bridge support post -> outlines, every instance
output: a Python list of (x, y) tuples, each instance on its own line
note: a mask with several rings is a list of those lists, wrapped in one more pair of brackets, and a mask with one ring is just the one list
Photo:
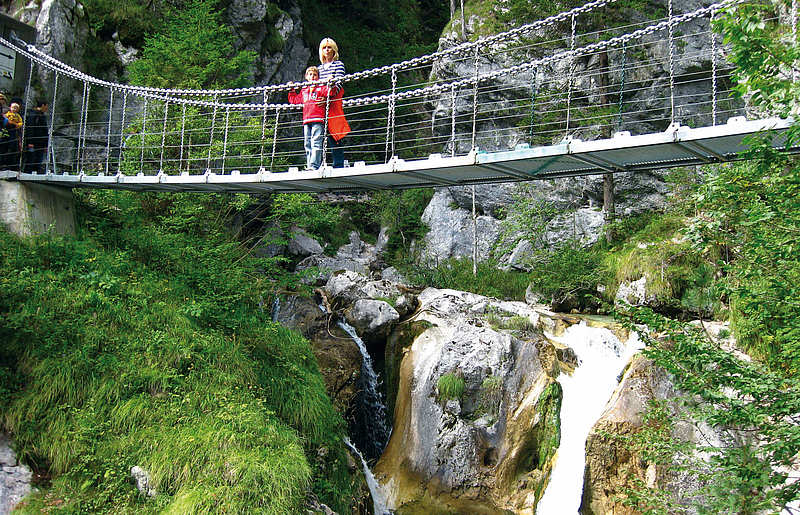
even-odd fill
[(60, 234), (75, 235), (75, 214), (74, 201), (71, 189), (35, 184), (28, 184), (12, 181), (0, 181), (0, 220), (9, 231), (22, 237), (40, 234), (50, 231)]

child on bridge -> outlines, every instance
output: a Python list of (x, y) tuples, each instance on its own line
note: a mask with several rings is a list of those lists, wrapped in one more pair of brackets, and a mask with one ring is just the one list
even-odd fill
[[(299, 92), (295, 89), (289, 92), (288, 97), (289, 102), (293, 104), (303, 104), (303, 112), (304, 144), (307, 164), (306, 169), (315, 170), (320, 167), (322, 159), (324, 128), (324, 123), (326, 115), (326, 99), (329, 94), (329, 86), (321, 85), (312, 85), (302, 88)], [(310, 82), (319, 80), (319, 72), (317, 66), (310, 66), (305, 73), (305, 80)]]

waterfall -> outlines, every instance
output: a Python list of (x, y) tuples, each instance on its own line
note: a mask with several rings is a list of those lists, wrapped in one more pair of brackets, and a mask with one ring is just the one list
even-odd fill
[(369, 459), (376, 460), (380, 457), (389, 439), (390, 432), (386, 422), (386, 407), (379, 389), (378, 377), (373, 368), (371, 358), (364, 342), (357, 334), (354, 328), (345, 322), (339, 320), (337, 325), (349, 335), (357, 345), (362, 355), (361, 382), (359, 390), (360, 402), (358, 408), (363, 410), (363, 416), (356, 418), (362, 425), (356, 429), (361, 435), (361, 447)]
[(580, 506), (584, 475), (586, 439), (590, 430), (599, 418), (618, 383), (617, 378), (632, 355), (642, 347), (636, 333), (631, 333), (627, 342), (623, 343), (608, 329), (588, 327), (583, 321), (567, 328), (561, 337), (548, 336), (551, 340), (559, 342), (572, 348), (578, 356), (579, 364), (572, 375), (562, 374), (559, 378), (563, 393), (561, 412), (561, 439), (552, 473), (544, 494), (537, 506), (536, 515), (547, 515), (576, 514)]
[(381, 487), (375, 478), (361, 452), (352, 444), (348, 438), (344, 438), (344, 443), (358, 456), (361, 461), (367, 484), (373, 500), (374, 514), (377, 515), (385, 515), (390, 513), (387, 507), (386, 500)]
[(276, 321), (279, 314), (280, 306), (280, 298), (277, 294), (274, 299), (272, 304), (271, 315), (271, 320)]

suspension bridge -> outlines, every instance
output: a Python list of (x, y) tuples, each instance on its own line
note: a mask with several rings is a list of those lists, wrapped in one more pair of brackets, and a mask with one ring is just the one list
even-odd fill
[[(726, 49), (712, 29), (714, 17), (741, 0), (726, 0), (683, 13), (674, 12), (672, 0), (640, 21), (628, 12), (623, 23), (607, 23), (603, 13), (616, 8), (614, 0), (598, 0), (494, 36), (483, 37), (406, 61), (336, 78), (346, 93), (342, 104), (353, 131), (344, 138), (345, 168), (333, 168), (325, 161), (319, 170), (306, 170), (299, 106), (286, 103), (287, 92), (312, 83), (294, 83), (225, 90), (195, 90), (152, 88), (109, 82), (88, 75), (18, 40), (0, 42), (31, 62), (24, 105), (30, 105), (34, 75), (50, 101), (49, 142), (45, 163), (36, 171), (26, 169), (23, 158), (0, 173), (0, 179), (67, 187), (90, 187), (144, 191), (321, 192), (468, 185), (671, 168), (735, 160), (746, 147), (746, 136), (773, 129), (775, 147), (785, 146), (780, 133), (791, 125), (791, 120), (758, 116), (747, 118), (746, 105), (733, 94), (732, 66), (725, 60)], [(796, 32), (796, 12), (786, 25)]]

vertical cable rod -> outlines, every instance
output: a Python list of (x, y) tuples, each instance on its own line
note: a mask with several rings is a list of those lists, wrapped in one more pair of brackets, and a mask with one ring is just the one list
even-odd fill
[(143, 109), (143, 116), (141, 136), (141, 147), (140, 168), (140, 172), (144, 172), (144, 165), (143, 167), (145, 148), (145, 132), (147, 117), (148, 104), (149, 98), (145, 97)]
[(457, 93), (456, 90), (456, 85), (452, 83), (451, 88), (451, 157), (454, 157), (456, 152), (456, 97)]
[(229, 129), (230, 106), (226, 106), (225, 118), (224, 135), (223, 145), (222, 164), (221, 173), (224, 174), (226, 161), (227, 152), (227, 148)]
[(668, 6), (669, 28), (668, 36), (669, 48), (669, 75), (670, 97), (671, 119), (671, 123), (675, 123), (675, 111), (674, 88), (674, 37), (673, 14), (673, 0), (668, 0)]
[(566, 123), (565, 126), (565, 136), (569, 136), (569, 132), (571, 117), (571, 103), (572, 93), (573, 77), (575, 70), (575, 57), (574, 53), (576, 41), (576, 15), (572, 13), (571, 20), (570, 53), (570, 59), (568, 72), (567, 89)]
[[(281, 106), (276, 109), (275, 124), (273, 136), (273, 141), (271, 157), (270, 172), (274, 171), (274, 164), (276, 152), (277, 143), (279, 126), (279, 118), (281, 110)], [(323, 139), (325, 136), (323, 133)]]
[(109, 172), (110, 161), (111, 145), (111, 137), (113, 118), (113, 111), (114, 91), (113, 87), (109, 89), (109, 105), (108, 126), (107, 131), (106, 152), (105, 169), (105, 173), (108, 174)]
[(624, 95), (624, 92), (626, 80), (627, 52), (627, 42), (623, 41), (621, 50), (622, 54), (621, 72), (618, 105), (618, 111), (617, 132), (621, 131), (623, 126)]
[(83, 131), (85, 107), (86, 103), (86, 97), (87, 83), (83, 82), (83, 87), (81, 109), (79, 115), (79, 122), (77, 140), (77, 155), (75, 156), (76, 160), (77, 172), (83, 172), (82, 165), (81, 155), (82, 151), (82, 142), (81, 142)]
[(128, 96), (128, 92), (126, 89), (123, 94), (123, 103), (121, 116), (120, 131), (119, 157), (118, 161), (117, 172), (119, 175), (121, 172), (121, 166), (123, 159), (124, 137), (124, 133), (126, 117), (127, 103)]
[(160, 154), (159, 169), (159, 173), (163, 173), (163, 167), (164, 155), (166, 143), (166, 134), (168, 111), (169, 107), (169, 103), (168, 101), (164, 103), (164, 115), (162, 129), (161, 150)]
[(530, 118), (529, 141), (532, 146), (534, 138), (535, 114), (535, 107), (536, 99), (538, 91), (538, 82), (539, 68), (535, 67), (533, 73), (533, 78), (531, 86), (531, 101)]
[(716, 39), (713, 27), (714, 22), (715, 10), (712, 10), (710, 14), (709, 23), (709, 30), (711, 42), (712, 70), (712, 126), (717, 125), (717, 56)]
[[(185, 137), (185, 132), (186, 112), (187, 106), (185, 102), (182, 105), (181, 130), (181, 136), (179, 152), (178, 161), (178, 170), (181, 171), (184, 151)], [(187, 158), (187, 171), (188, 173), (189, 167), (188, 155)]]
[(209, 173), (211, 168), (211, 158), (213, 143), (217, 110), (218, 104), (218, 94), (214, 94), (213, 98), (214, 102), (213, 114), (212, 115), (212, 122), (211, 126), (209, 143), (207, 155), (206, 172)]
[(53, 164), (53, 172), (56, 173), (55, 156), (55, 149), (53, 143), (53, 128), (55, 124), (56, 103), (57, 99), (58, 81), (59, 74), (55, 70), (53, 71), (54, 77), (53, 96), (53, 100), (50, 111), (50, 125), (48, 129), (48, 140), (47, 144), (48, 146), (47, 155), (48, 153), (46, 168), (46, 173), (50, 173), (50, 158), (52, 158)]
[(479, 83), (479, 45), (475, 45), (474, 71), (474, 75), (473, 102), (472, 125), (472, 131), (471, 150), (476, 150), (477, 107)]
[(264, 171), (264, 146), (266, 134), (267, 108), (268, 93), (265, 90), (263, 93), (263, 111), (261, 128), (260, 151), (260, 161), (259, 172)]
[(23, 172), (23, 162), (27, 148), (26, 137), (26, 129), (28, 118), (28, 112), (30, 100), (30, 96), (34, 62), (30, 60), (28, 79), (25, 94), (25, 104), (22, 116), (23, 121), (21, 137), (22, 148), (20, 152), (19, 171)]

